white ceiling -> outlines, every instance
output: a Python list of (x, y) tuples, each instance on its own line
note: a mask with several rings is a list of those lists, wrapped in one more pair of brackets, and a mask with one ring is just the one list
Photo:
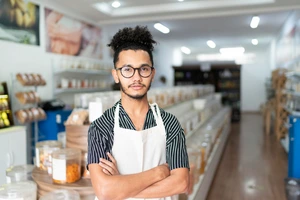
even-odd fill
[[(133, 26), (138, 24), (147, 25), (153, 34), (154, 38), (160, 41), (167, 41), (171, 42), (176, 46), (186, 46), (190, 48), (195, 56), (196, 53), (218, 53), (218, 49), (222, 47), (240, 46), (244, 46), (247, 52), (254, 52), (266, 49), (269, 45), (272, 39), (278, 35), (283, 24), (293, 9), (300, 9), (300, 0), (211, 0), (207, 1), (187, 0), (180, 2), (176, 0), (120, 0), (122, 7), (115, 9), (109, 7), (112, 1), (102, 0), (52, 0), (52, 3), (58, 4), (70, 12), (77, 13), (81, 16), (107, 28), (113, 32), (124, 26)], [(152, 25), (158, 21), (170, 28), (170, 33), (165, 35), (155, 30)], [(261, 19), (258, 29), (251, 29), (249, 25), (253, 15), (259, 15)], [(106, 14), (95, 9), (93, 5), (100, 2), (106, 4), (108, 7)], [(217, 45), (216, 49), (211, 49), (205, 44), (208, 39), (214, 40)], [(250, 41), (256, 37), (259, 41), (259, 45), (253, 46)]]

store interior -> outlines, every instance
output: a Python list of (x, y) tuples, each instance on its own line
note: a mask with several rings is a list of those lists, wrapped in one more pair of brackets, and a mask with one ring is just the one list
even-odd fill
[[(94, 199), (95, 195), (86, 166), (88, 129), (90, 124), (120, 99), (120, 88), (114, 82), (111, 73), (113, 66), (113, 52), (107, 45), (118, 30), (126, 27), (147, 26), (157, 43), (153, 52), (155, 76), (147, 96), (150, 103), (156, 102), (160, 107), (176, 116), (185, 132), (190, 168), (190, 187), (186, 194), (179, 194), (179, 200), (205, 200), (276, 199), (281, 200), (300, 199), (299, 121), (300, 111), (300, 2), (296, 0), (247, 0), (239, 1), (227, 0), (210, 2), (193, 0), (144, 1), (130, 0), (116, 1), (74, 0), (5, 0), (0, 2), (0, 59), (1, 63), (0, 82), (0, 199), (48, 200), (57, 198), (62, 192), (66, 199)], [(71, 168), (76, 169), (71, 176), (59, 177), (54, 175), (56, 170), (60, 170), (57, 159), (65, 158), (65, 175)], [(8, 191), (13, 189), (17, 191), (12, 196)]]

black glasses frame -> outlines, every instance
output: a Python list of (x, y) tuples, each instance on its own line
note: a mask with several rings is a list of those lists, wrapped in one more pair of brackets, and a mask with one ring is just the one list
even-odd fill
[[(151, 68), (151, 73), (147, 76), (142, 76), (140, 72), (140, 69), (143, 67), (137, 68), (136, 68), (129, 66), (124, 66), (120, 68), (116, 68), (115, 70), (119, 70), (120, 71), (122, 76), (125, 78), (129, 78), (133, 77), (136, 71), (137, 70), (140, 76), (144, 78), (148, 78), (150, 75), (151, 77), (151, 75), (153, 71), (154, 67), (146, 66)], [(132, 75), (133, 76), (128, 77), (124, 76), (122, 72), (122, 69), (125, 67), (129, 67), (133, 69), (134, 71)]]

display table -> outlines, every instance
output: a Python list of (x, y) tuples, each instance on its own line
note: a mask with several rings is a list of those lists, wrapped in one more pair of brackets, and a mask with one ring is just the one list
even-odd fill
[(53, 183), (52, 178), (46, 171), (42, 171), (37, 168), (35, 168), (32, 173), (32, 177), (35, 182), (37, 183), (38, 187), (38, 198), (47, 193), (58, 189), (68, 189), (76, 191), (80, 194), (81, 200), (94, 200), (95, 198), (95, 194), (92, 187), (91, 180), (89, 179), (85, 179), (83, 178), (78, 181), (74, 183), (68, 184), (57, 184)]

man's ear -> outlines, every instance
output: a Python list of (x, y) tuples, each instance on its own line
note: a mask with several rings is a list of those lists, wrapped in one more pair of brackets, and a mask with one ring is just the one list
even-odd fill
[(117, 74), (117, 70), (116, 69), (112, 69), (112, 72), (111, 70), (113, 78), (115, 82), (115, 83), (119, 83), (119, 79)]

